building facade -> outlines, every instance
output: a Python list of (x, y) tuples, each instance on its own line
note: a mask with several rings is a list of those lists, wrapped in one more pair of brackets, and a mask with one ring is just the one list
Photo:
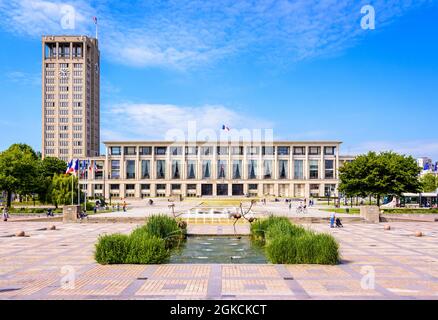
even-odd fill
[(340, 157), (339, 150), (341, 143), (337, 141), (305, 142), (280, 141), (267, 144), (262, 143), (235, 143), (187, 142), (178, 143), (172, 142), (147, 141), (143, 142), (105, 142), (106, 156), (90, 158), (93, 169), (88, 171), (79, 181), (89, 197), (102, 197), (115, 199), (181, 196), (186, 197), (231, 196), (268, 196), (298, 198), (337, 196), (338, 169), (343, 162), (350, 161), (352, 157)]
[(99, 156), (100, 130), (100, 57), (97, 39), (81, 36), (42, 36), (42, 157), (48, 156), (57, 157), (65, 161), (75, 158), (81, 158)]

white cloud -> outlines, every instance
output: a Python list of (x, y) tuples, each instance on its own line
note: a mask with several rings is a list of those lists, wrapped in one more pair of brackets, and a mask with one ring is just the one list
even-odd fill
[[(413, 7), (430, 2), (426, 0), (411, 1), (381, 0), (373, 1), (377, 19), (375, 31), (365, 31), (360, 28), (360, 8), (370, 1), (344, 1), (328, 0), (316, 2), (305, 0), (288, 1), (284, 0), (275, 1), (233, 0), (211, 1), (198, 0), (138, 1), (94, 1), (92, 6), (83, 0), (69, 3), (76, 8), (76, 28), (73, 32), (94, 35), (91, 17), (95, 15), (99, 16), (100, 40), (103, 56), (119, 63), (136, 66), (162, 66), (182, 69), (198, 66), (203, 66), (232, 56), (243, 55), (251, 51), (257, 54), (256, 58), (282, 64), (338, 53), (352, 45), (366, 35), (377, 32), (387, 24)], [(50, 33), (65, 33), (60, 24), (62, 2), (57, 0), (16, 0), (4, 1), (0, 0), (0, 13), (3, 17), (1, 24), (5, 29), (35, 36)]]
[(141, 104), (123, 103), (112, 107), (102, 112), (102, 119), (103, 125), (106, 129), (101, 131), (103, 140), (184, 140), (188, 138), (190, 140), (220, 140), (223, 133), (221, 129), (222, 125), (230, 126), (231, 130), (229, 134), (224, 136), (227, 138), (236, 134), (243, 135), (246, 139), (248, 132), (251, 139), (254, 131), (261, 130), (264, 138), (264, 129), (270, 129), (273, 125), (268, 121), (255, 118), (242, 112), (236, 111), (221, 105), (206, 105), (198, 107), (186, 106), (180, 106), (168, 104)]
[(12, 71), (7, 73), (6, 74), (6, 78), (10, 81), (17, 84), (24, 85), (28, 86), (28, 85), (32, 86), (41, 85), (41, 74), (23, 72), (21, 71)]

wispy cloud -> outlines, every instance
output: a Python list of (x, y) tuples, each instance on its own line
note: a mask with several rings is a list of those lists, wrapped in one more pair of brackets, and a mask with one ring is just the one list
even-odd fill
[(12, 71), (6, 73), (6, 77), (8, 81), (9, 81), (17, 84), (29, 86), (28, 85), (32, 86), (36, 86), (41, 84), (41, 74), (23, 72), (21, 71)]
[(103, 111), (102, 116), (103, 125), (106, 129), (102, 131), (102, 136), (104, 140), (146, 140), (150, 139), (155, 140), (183, 140), (195, 133), (194, 139), (205, 140), (214, 140), (220, 135), (222, 125), (224, 124), (231, 127), (231, 133), (250, 133), (254, 130), (270, 129), (273, 125), (271, 122), (253, 117), (243, 112), (239, 112), (220, 105), (188, 106), (182, 106), (167, 104), (145, 104), (123, 103), (111, 107)]
[(392, 151), (397, 152), (402, 154), (411, 155), (415, 157), (427, 156), (432, 157), (438, 160), (438, 142), (428, 139), (423, 140), (418, 140), (396, 141), (371, 141), (359, 143), (352, 145), (346, 143), (343, 147), (343, 153), (353, 154), (352, 155), (365, 153), (369, 151), (374, 151), (378, 152), (385, 151)]
[[(346, 1), (328, 0), (315, 2), (306, 0), (286, 1), (260, 0), (224, 0), (218, 1), (188, 0), (146, 1), (134, 0), (129, 2), (100, 0), (94, 1), (92, 6), (84, 0), (69, 3), (76, 9), (76, 26), (74, 32), (93, 34), (92, 16), (97, 15), (99, 20), (101, 47), (104, 52), (104, 56), (119, 63), (135, 66), (162, 66), (182, 69), (210, 64), (234, 56), (242, 55), (251, 52), (255, 59), (270, 60), (278, 64), (289, 63), (321, 56), (336, 54), (360, 40), (366, 32), (360, 28), (360, 8), (370, 1)], [(61, 7), (66, 3), (56, 0), (0, 0), (0, 13), (4, 18), (1, 24), (6, 29), (34, 36), (39, 36), (44, 33), (67, 33), (61, 27), (62, 12)], [(376, 10), (376, 27), (377, 31), (410, 9), (430, 1), (424, 0), (413, 1), (407, 0), (377, 0), (372, 2)]]

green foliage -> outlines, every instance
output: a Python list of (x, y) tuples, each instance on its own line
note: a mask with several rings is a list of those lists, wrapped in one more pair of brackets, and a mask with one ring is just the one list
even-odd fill
[(147, 224), (137, 228), (129, 235), (119, 235), (121, 234), (108, 235), (100, 237), (96, 245), (95, 258), (98, 263), (105, 264), (158, 264), (166, 262), (169, 257), (171, 252), (182, 239), (185, 235), (185, 229), (179, 228), (176, 220), (166, 216), (153, 216), (148, 220)]
[[(71, 204), (72, 198), (72, 192), (73, 194), (73, 198), (75, 202), (77, 198), (78, 186), (78, 178), (70, 175), (60, 174), (54, 174), (52, 182), (50, 189), (51, 198), (53, 202), (56, 206), (59, 205), (66, 205)], [(73, 180), (73, 187), (72, 184), (72, 178)]]
[(335, 239), (329, 234), (318, 234), (312, 231), (307, 230), (300, 226), (292, 224), (289, 219), (282, 217), (272, 217), (255, 222), (251, 227), (252, 238), (259, 244), (265, 243), (264, 247), (268, 260), (273, 263), (302, 264), (336, 264), (339, 260), (339, 246)]
[(166, 249), (166, 241), (157, 237), (151, 236), (147, 234), (142, 234), (139, 233), (135, 234), (131, 234), (128, 241), (128, 252), (126, 257), (123, 263), (132, 264), (160, 264), (164, 262), (168, 259), (170, 255), (170, 251)]
[(22, 144), (13, 144), (6, 150), (0, 153), (0, 190), (3, 190), (7, 192), (7, 206), (10, 208), (12, 193), (16, 193), (24, 195), (30, 194), (36, 190), (38, 186), (38, 182), (35, 178), (38, 172), (37, 167), (38, 158), (36, 154), (29, 145)]
[(110, 235), (106, 235), (100, 236), (97, 243), (95, 247), (95, 259), (98, 263), (103, 264), (117, 264), (124, 263), (128, 255), (129, 245), (129, 236), (121, 234), (114, 234)]
[(430, 173), (428, 173), (424, 175), (420, 178), (420, 180), (423, 192), (433, 192), (437, 190), (438, 186), (438, 177)]
[(357, 196), (365, 197), (374, 194), (377, 198), (378, 205), (380, 205), (380, 198), (385, 195), (392, 195), (399, 196), (404, 192), (420, 192), (421, 186), (418, 177), (421, 170), (413, 157), (402, 155), (392, 152), (384, 152), (377, 154), (374, 151), (367, 154), (358, 156), (351, 162), (346, 164), (339, 169), (339, 176), (340, 180), (339, 191), (350, 197)]
[(146, 225), (137, 229), (133, 232), (141, 232), (149, 234), (149, 235), (164, 239), (166, 240), (166, 247), (170, 248), (180, 241), (181, 238), (185, 236), (184, 231), (178, 227), (178, 222), (174, 219), (170, 217), (163, 215), (154, 215), (149, 218)]

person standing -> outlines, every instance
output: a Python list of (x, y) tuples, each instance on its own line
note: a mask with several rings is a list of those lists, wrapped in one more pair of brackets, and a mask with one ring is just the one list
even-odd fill
[(3, 221), (7, 221), (9, 217), (9, 212), (7, 207), (6, 206), (3, 208), (2, 215)]
[(335, 212), (332, 212), (331, 216), (330, 217), (330, 228), (334, 228), (335, 218), (336, 218), (335, 216)]

